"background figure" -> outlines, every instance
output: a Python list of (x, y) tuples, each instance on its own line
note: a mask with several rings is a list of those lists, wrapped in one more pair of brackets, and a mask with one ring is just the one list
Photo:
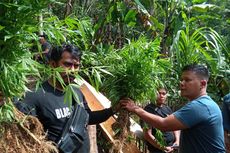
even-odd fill
[(36, 56), (36, 60), (40, 62), (40, 63), (44, 63), (47, 64), (49, 60), (50, 56), (50, 52), (49, 52), (51, 48), (51, 44), (47, 41), (47, 37), (44, 33), (43, 35), (39, 35), (39, 41), (41, 45), (41, 47), (42, 53), (38, 53)]
[(207, 94), (207, 85), (209, 78), (209, 73), (207, 68), (202, 65), (192, 64), (186, 66), (182, 69), (182, 73), (180, 83), (181, 96), (186, 98), (190, 101), (186, 105), (172, 114), (164, 118), (147, 112), (140, 107), (139, 107), (130, 99), (125, 99), (121, 100), (123, 108), (125, 108), (129, 111), (133, 112), (146, 122), (159, 129), (164, 131), (168, 131), (181, 130), (180, 137), (180, 142), (179, 153), (225, 153), (224, 137), (223, 122), (221, 111), (219, 107)]
[(226, 150), (229, 151), (230, 151), (230, 93), (226, 95), (225, 95), (223, 99), (223, 106), (222, 110), (223, 118), (223, 123), (225, 134), (225, 140)]
[[(166, 147), (162, 147), (157, 139), (156, 132), (157, 132), (155, 128), (150, 125), (148, 125), (147, 129), (144, 125), (143, 129), (144, 133), (144, 138), (147, 142), (148, 149), (150, 152), (151, 153), (164, 153), (165, 151), (170, 152), (171, 152), (175, 149), (171, 146), (179, 146), (179, 131), (173, 131), (163, 132), (162, 130), (164, 142), (166, 143)], [(145, 107), (144, 110), (150, 113), (160, 116), (164, 118), (173, 113), (170, 107), (166, 105), (167, 93), (166, 89), (164, 88), (159, 88), (157, 95), (157, 97), (156, 102), (152, 102)]]

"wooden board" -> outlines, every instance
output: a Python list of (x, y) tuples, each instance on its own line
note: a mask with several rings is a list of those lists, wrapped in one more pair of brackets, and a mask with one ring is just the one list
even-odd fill
[[(81, 85), (81, 88), (80, 88), (84, 95), (87, 101), (89, 106), (92, 111), (97, 110), (101, 110), (105, 108), (100, 101), (101, 100), (102, 100), (101, 94), (97, 92), (96, 91), (94, 88), (87, 83), (86, 82)], [(114, 141), (113, 136), (114, 138), (114, 133), (112, 129), (112, 124), (116, 122), (115, 118), (113, 116), (104, 122), (100, 124), (99, 124), (107, 140), (109, 140), (112, 144)], [(110, 103), (107, 99), (107, 102), (106, 101), (106, 100), (103, 96), (104, 101), (105, 104), (106, 102), (108, 107), (110, 104)]]
[[(96, 91), (90, 84), (85, 81), (83, 81), (82, 80), (80, 89), (84, 95), (87, 101), (89, 106), (92, 111), (97, 110), (101, 110), (105, 108), (109, 108), (111, 106), (111, 102), (103, 95), (99, 92)], [(109, 142), (114, 143), (114, 136), (115, 134), (112, 128), (112, 125), (116, 122), (116, 118), (113, 116), (104, 122), (100, 124), (99, 124), (105, 137)], [(130, 118), (131, 123), (130, 130), (133, 134), (134, 133), (137, 137), (142, 138), (143, 135), (142, 130), (142, 129), (139, 124), (137, 124), (134, 120)], [(124, 152), (129, 153), (140, 153), (140, 152), (137, 147), (138, 146), (132, 145), (126, 147), (127, 150)]]

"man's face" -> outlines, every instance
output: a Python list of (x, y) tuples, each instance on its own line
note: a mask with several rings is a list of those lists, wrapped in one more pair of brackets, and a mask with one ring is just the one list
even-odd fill
[(43, 37), (39, 37), (39, 41), (41, 45), (42, 44), (45, 42), (45, 38)]
[(157, 104), (162, 105), (160, 104), (165, 104), (165, 102), (167, 97), (167, 93), (165, 89), (159, 89), (157, 94), (157, 98), (156, 102), (157, 100)]
[(80, 63), (79, 59), (77, 59), (70, 53), (66, 51), (64, 51), (62, 55), (62, 58), (56, 63), (54, 67), (62, 67), (64, 70), (65, 71), (61, 73), (62, 78), (66, 84), (72, 83), (74, 80), (75, 79), (74, 72), (77, 72), (78, 71), (80, 67)]
[(205, 80), (201, 80), (195, 72), (190, 71), (186, 71), (182, 73), (180, 84), (181, 96), (186, 98), (190, 100), (196, 99), (196, 98), (200, 96), (201, 91), (202, 87), (205, 87), (201, 84), (203, 83), (201, 82)]

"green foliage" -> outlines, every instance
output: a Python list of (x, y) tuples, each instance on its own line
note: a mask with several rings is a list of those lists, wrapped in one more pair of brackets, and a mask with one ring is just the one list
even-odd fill
[(83, 105), (79, 103), (81, 102), (80, 101), (77, 94), (74, 90), (73, 88), (79, 88), (79, 86), (75, 84), (69, 84), (65, 89), (64, 103), (68, 103), (68, 104), (71, 109), (72, 105), (72, 101), (74, 97), (74, 101), (78, 103), (79, 105)]
[[(47, 11), (47, 7), (50, 3), (50, 1), (37, 1), (27, 0), (19, 1), (16, 0), (12, 1), (1, 1), (0, 4), (0, 76), (0, 91), (6, 99), (16, 97), (22, 97), (25, 91), (28, 90), (27, 85), (31, 83), (31, 77), (33, 82), (35, 81), (36, 87), (37, 89), (42, 81), (52, 76), (61, 83), (62, 87), (66, 87), (60, 74), (64, 69), (52, 69), (44, 65), (42, 65), (33, 60), (33, 54), (40, 53), (41, 49), (38, 39), (38, 32), (43, 31), (48, 36), (48, 40), (53, 44), (57, 44), (59, 45), (67, 41), (75, 44), (83, 49), (88, 48), (88, 40), (87, 31), (89, 27), (84, 25), (91, 24), (85, 20), (80, 21), (76, 18), (69, 17), (64, 20), (59, 20), (59, 18), (51, 14)], [(10, 121), (13, 115), (12, 110), (8, 105), (9, 105), (7, 100), (6, 104), (2, 106), (0, 111), (2, 119), (0, 119)], [(67, 97), (78, 97), (73, 95), (72, 86), (66, 88)], [(42, 14), (44, 20), (38, 20), (38, 18)], [(67, 98), (70, 105), (72, 102)], [(32, 47), (34, 49), (32, 54), (31, 51)]]
[(220, 61), (220, 54), (221, 50), (220, 49), (221, 47), (219, 42), (220, 38), (217, 33), (213, 30), (209, 28), (199, 28), (191, 32), (188, 19), (187, 18), (186, 14), (182, 13), (182, 15), (185, 20), (185, 29), (179, 30), (176, 35), (174, 39), (173, 44), (171, 49), (172, 57), (175, 58), (175, 65), (177, 65), (177, 70), (179, 70), (184, 66), (188, 64), (195, 63), (202, 63), (202, 62), (209, 65), (215, 73), (215, 71), (217, 64), (222, 61)]
[(134, 27), (136, 23), (136, 18), (137, 12), (134, 10), (129, 10), (125, 17), (124, 22), (130, 27)]
[(197, 5), (192, 5), (191, 7), (187, 8), (192, 11), (201, 12), (203, 13), (208, 11), (210, 9), (216, 9), (214, 8), (218, 6), (211, 4), (195, 4)]
[(29, 51), (30, 43), (32, 39), (36, 38), (35, 33), (33, 33), (38, 31), (38, 27), (35, 27), (36, 22), (36, 17), (39, 13), (39, 9), (45, 8), (49, 1), (33, 1), (29, 0), (17, 1), (0, 1), (0, 23), (1, 27), (0, 34), (0, 49), (1, 47), (0, 56), (0, 89), (5, 97), (12, 97), (16, 96), (20, 97), (27, 88), (26, 87), (27, 80), (27, 76), (32, 75), (40, 77), (37, 69), (38, 63), (31, 59), (32, 55)]
[[(153, 130), (156, 130), (156, 132), (154, 136), (159, 144), (161, 148), (162, 147), (165, 147), (167, 145), (165, 141), (163, 133), (158, 129), (156, 128)], [(141, 128), (145, 131), (146, 131), (151, 128), (153, 127), (151, 126), (149, 126), (145, 121), (143, 124), (143, 128)]]
[(159, 143), (161, 147), (165, 147), (166, 145), (166, 143), (164, 139), (163, 133), (158, 129), (156, 129), (156, 132), (155, 137)]
[(0, 108), (0, 124), (8, 122), (13, 122), (14, 120), (14, 116), (13, 111), (14, 107), (12, 103), (10, 102), (3, 104)]
[[(175, 82), (178, 84), (178, 82), (182, 67), (188, 64), (195, 63), (203, 64), (207, 65), (210, 70), (212, 76), (210, 80), (208, 91), (212, 98), (214, 98), (218, 103), (223, 95), (221, 93), (223, 89), (220, 88), (220, 82), (222, 82), (226, 89), (226, 83), (223, 83), (224, 80), (230, 76), (226, 70), (229, 70), (229, 49), (227, 48), (223, 39), (216, 31), (211, 28), (202, 27), (202, 28), (193, 29), (191, 24), (192, 20), (188, 19), (185, 13), (182, 13), (182, 17), (185, 19), (184, 25), (177, 33), (174, 38), (173, 43), (171, 47), (171, 59), (173, 63), (175, 70), (173, 77), (170, 78), (171, 85), (176, 86), (172, 84)], [(172, 78), (177, 78), (174, 82)]]
[(138, 40), (139, 41), (134, 41), (127, 45), (122, 48), (121, 50), (117, 51), (117, 58), (112, 61), (106, 61), (110, 64), (109, 71), (113, 74), (104, 78), (104, 82), (102, 86), (102, 90), (109, 99), (115, 104), (120, 98), (125, 97), (129, 97), (138, 102), (144, 102), (150, 99), (155, 96), (156, 90), (156, 86), (163, 83), (160, 81), (160, 77), (164, 75), (166, 71), (164, 65), (168, 65), (169, 61), (166, 59), (158, 59), (160, 56), (159, 52), (159, 48), (160, 40), (156, 39), (153, 41), (149, 41), (143, 37)]
[[(154, 90), (157, 85), (163, 82), (167, 84), (170, 90), (173, 101), (177, 102), (179, 97), (178, 85), (180, 70), (185, 64), (195, 62), (207, 64), (210, 68), (212, 73), (212, 77), (210, 81), (209, 93), (217, 99), (221, 96), (220, 92), (227, 93), (230, 88), (229, 83), (230, 67), (229, 48), (230, 44), (229, 29), (229, 1), (226, 0), (220, 1), (213, 0), (205, 3), (203, 0), (183, 1), (158, 1), (146, 0), (124, 1), (75, 1), (71, 15), (64, 19), (65, 5), (66, 1), (26, 0), (4, 0), (0, 2), (0, 89), (5, 97), (20, 97), (27, 89), (28, 77), (35, 77), (37, 82), (37, 88), (43, 80), (52, 75), (58, 80), (63, 83), (60, 74), (63, 70), (56, 69), (52, 70), (32, 60), (33, 55), (41, 50), (37, 34), (40, 30), (48, 35), (48, 40), (53, 44), (60, 44), (67, 42), (75, 44), (84, 52), (82, 60), (83, 65), (79, 75), (85, 78), (94, 86), (98, 89), (102, 86), (104, 91), (112, 101), (116, 101), (121, 97), (128, 96), (138, 101), (144, 101), (154, 97)], [(165, 59), (159, 53), (159, 49), (169, 51), (169, 57)], [(30, 54), (30, 49), (35, 47), (35, 53)], [(155, 39), (155, 41), (150, 41), (146, 38), (142, 38), (143, 35), (148, 38)], [(38, 21), (39, 16), (43, 15), (43, 20)], [(58, 13), (56, 17), (52, 11)], [(65, 90), (71, 91), (69, 87)]]

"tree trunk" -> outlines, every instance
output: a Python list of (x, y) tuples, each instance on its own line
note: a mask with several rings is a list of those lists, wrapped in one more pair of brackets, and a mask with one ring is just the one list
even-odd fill
[(43, 35), (43, 16), (41, 12), (39, 15), (39, 35)]
[(72, 13), (73, 5), (74, 7), (74, 0), (68, 0), (66, 3), (65, 17), (66, 17)]

